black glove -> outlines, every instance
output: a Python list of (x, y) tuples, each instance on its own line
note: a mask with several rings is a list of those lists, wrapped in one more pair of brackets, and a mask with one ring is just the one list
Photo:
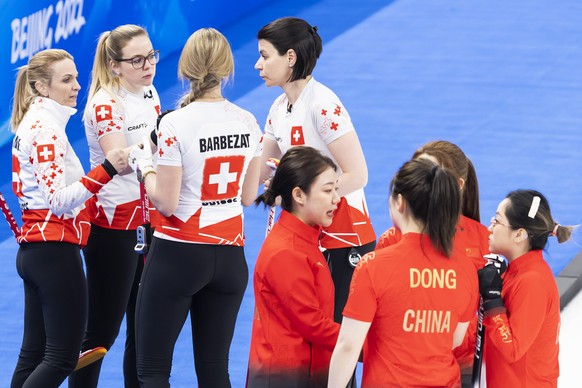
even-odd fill
[(490, 264), (479, 270), (478, 269), (479, 287), (480, 294), (483, 299), (483, 308), (485, 312), (494, 308), (504, 307), (503, 301), (501, 297), (502, 281), (500, 273), (494, 264)]

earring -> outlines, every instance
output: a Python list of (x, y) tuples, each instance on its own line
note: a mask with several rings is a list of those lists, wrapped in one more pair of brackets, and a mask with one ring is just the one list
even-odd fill
[(292, 68), (294, 66), (291, 64), (289, 64), (289, 68)]

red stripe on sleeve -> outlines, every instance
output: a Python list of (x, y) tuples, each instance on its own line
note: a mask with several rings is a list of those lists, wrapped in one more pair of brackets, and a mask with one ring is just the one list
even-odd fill
[(112, 179), (101, 164), (97, 166), (82, 177), (81, 182), (90, 192), (94, 194), (98, 192), (102, 187)]

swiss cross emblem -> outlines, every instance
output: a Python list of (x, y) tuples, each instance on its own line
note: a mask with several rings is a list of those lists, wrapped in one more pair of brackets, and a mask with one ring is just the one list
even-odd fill
[(20, 163), (18, 159), (15, 155), (12, 155), (12, 185), (13, 191), (16, 195), (18, 197), (23, 197), (21, 180), (19, 176), (21, 169)]
[(304, 145), (305, 141), (303, 133), (302, 126), (293, 126), (291, 129), (291, 145)]
[(110, 105), (97, 105), (95, 108), (96, 121), (98, 123), (105, 120), (112, 120), (112, 109)]
[(176, 143), (176, 138), (175, 136), (171, 138), (169, 137), (164, 141), (169, 148), (175, 141)]
[(201, 200), (205, 201), (227, 199), (231, 199), (237, 197), (240, 186), (239, 182), (244, 166), (244, 156), (241, 155), (237, 156), (226, 156), (210, 158), (206, 160), (203, 172), (203, 184), (201, 188)]
[(37, 159), (39, 163), (50, 162), (54, 161), (55, 157), (55, 153), (54, 144), (41, 144), (43, 145), (38, 145), (36, 149), (37, 151)]

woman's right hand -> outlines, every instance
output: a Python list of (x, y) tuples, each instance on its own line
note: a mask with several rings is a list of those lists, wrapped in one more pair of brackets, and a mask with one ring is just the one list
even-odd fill
[(112, 165), (118, 173), (122, 172), (128, 167), (128, 163), (129, 147), (124, 149), (113, 149), (106, 153), (106, 158)]
[(144, 137), (141, 143), (135, 145), (130, 148), (129, 157), (129, 163), (132, 169), (135, 171), (139, 168), (143, 172), (147, 169), (153, 168), (152, 153), (149, 138)]

